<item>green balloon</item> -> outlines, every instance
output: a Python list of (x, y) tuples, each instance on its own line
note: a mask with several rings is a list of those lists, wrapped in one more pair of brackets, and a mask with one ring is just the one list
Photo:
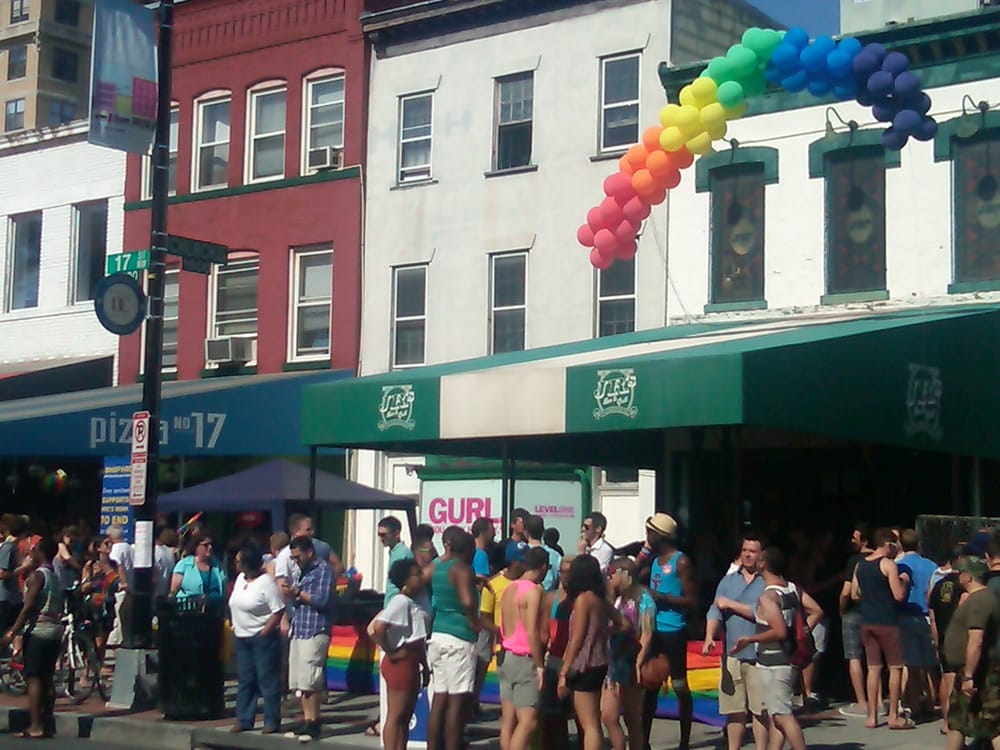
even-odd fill
[(717, 98), (719, 103), (726, 109), (734, 109), (744, 102), (745, 97), (743, 87), (738, 81), (727, 81), (718, 86)]
[(759, 57), (766, 49), (767, 39), (762, 28), (753, 27), (746, 30), (742, 37), (742, 44), (753, 51)]
[(727, 58), (719, 56), (712, 59), (705, 70), (703, 75), (712, 79), (718, 84), (735, 79), (735, 73), (732, 66)]
[(753, 97), (761, 95), (766, 92), (767, 82), (762, 73), (757, 70), (754, 74), (740, 79), (744, 95), (744, 97)]
[(735, 72), (735, 78), (740, 79), (756, 71), (758, 63), (758, 59), (756, 53), (749, 48), (741, 44), (736, 44), (729, 48), (726, 57)]

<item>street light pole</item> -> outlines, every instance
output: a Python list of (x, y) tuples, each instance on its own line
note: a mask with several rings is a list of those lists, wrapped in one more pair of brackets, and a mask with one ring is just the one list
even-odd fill
[[(136, 508), (136, 543), (146, 548), (136, 550), (132, 598), (132, 617), (129, 647), (139, 649), (153, 648), (152, 621), (154, 610), (153, 569), (153, 529), (155, 525), (159, 472), (160, 421), (163, 347), (163, 325), (167, 232), (167, 199), (169, 187), (169, 159), (171, 108), (172, 48), (174, 0), (160, 0), (159, 11), (157, 116), (152, 161), (152, 192), (150, 262), (147, 291), (149, 309), (146, 321), (142, 410), (149, 413), (147, 473), (144, 504)], [(139, 534), (140, 524), (144, 524), (143, 533)]]

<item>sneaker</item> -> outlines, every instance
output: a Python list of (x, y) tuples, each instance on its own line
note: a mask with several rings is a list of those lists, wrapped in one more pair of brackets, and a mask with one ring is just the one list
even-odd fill
[(837, 711), (842, 715), (846, 717), (867, 718), (867, 710), (861, 708), (859, 704), (855, 703), (851, 703), (841, 707)]
[(307, 727), (305, 722), (299, 722), (294, 724), (285, 732), (283, 736), (288, 739), (296, 739), (300, 735), (305, 733)]
[(311, 741), (320, 739), (321, 735), (321, 726), (319, 722), (307, 722), (303, 732), (296, 738), (303, 743), (307, 743)]

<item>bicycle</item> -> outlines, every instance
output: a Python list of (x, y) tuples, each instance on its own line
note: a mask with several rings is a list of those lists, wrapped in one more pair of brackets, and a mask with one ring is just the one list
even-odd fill
[(97, 653), (94, 630), (96, 625), (84, 612), (82, 597), (77, 584), (66, 590), (66, 602), (62, 621), (64, 628), (55, 677), (56, 691), (68, 697), (78, 705), (90, 697), (96, 687), (101, 697), (107, 701), (110, 697), (110, 686), (102, 673), (102, 663)]
[(12, 647), (8, 646), (4, 654), (0, 659), (0, 689), (8, 693), (15, 695), (24, 695), (27, 690), (26, 681), (24, 675), (24, 668), (23, 661), (15, 661), (12, 654)]

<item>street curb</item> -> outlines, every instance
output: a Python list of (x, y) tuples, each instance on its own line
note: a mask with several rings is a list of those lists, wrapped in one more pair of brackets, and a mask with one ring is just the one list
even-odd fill
[(161, 721), (153, 722), (125, 717), (95, 717), (90, 734), (90, 739), (117, 745), (127, 745), (152, 750), (190, 750), (192, 746), (192, 736), (196, 729), (190, 725)]
[[(95, 718), (89, 714), (59, 711), (55, 713), (56, 735), (69, 738), (87, 738), (91, 736)], [(24, 731), (28, 726), (30, 722), (28, 710), (23, 708), (0, 707), (0, 730), (12, 733)]]

